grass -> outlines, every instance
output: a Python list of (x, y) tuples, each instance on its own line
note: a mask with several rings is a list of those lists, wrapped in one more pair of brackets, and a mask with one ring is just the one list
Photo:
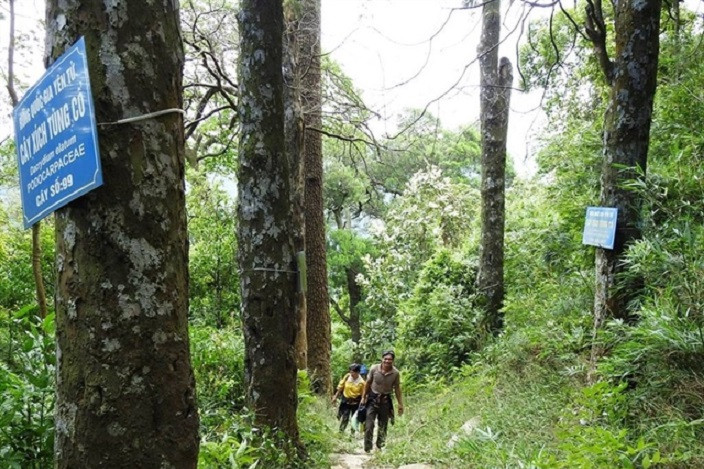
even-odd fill
[[(554, 441), (552, 429), (559, 419), (561, 411), (567, 404), (575, 387), (567, 379), (552, 371), (535, 367), (529, 373), (503, 369), (499, 375), (496, 369), (467, 367), (460, 378), (451, 387), (430, 386), (407, 397), (406, 413), (389, 431), (388, 446), (384, 451), (375, 455), (375, 462), (395, 466), (406, 464), (424, 462), (439, 468), (470, 468), (525, 467), (543, 448)], [(462, 436), (461, 426), (472, 418), (479, 423), (469, 436)], [(460, 440), (451, 447), (449, 443), (455, 434)]]

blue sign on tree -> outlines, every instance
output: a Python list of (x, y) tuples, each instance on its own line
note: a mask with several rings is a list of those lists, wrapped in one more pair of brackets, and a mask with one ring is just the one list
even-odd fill
[(606, 249), (613, 249), (614, 246), (618, 208), (602, 207), (587, 207), (582, 243), (584, 244), (597, 246)]
[(102, 184), (102, 179), (94, 110), (91, 93), (84, 38), (81, 38), (71, 47), (47, 70), (43, 76), (25, 95), (13, 112), (21, 194), (25, 228), (29, 227), (54, 211)]

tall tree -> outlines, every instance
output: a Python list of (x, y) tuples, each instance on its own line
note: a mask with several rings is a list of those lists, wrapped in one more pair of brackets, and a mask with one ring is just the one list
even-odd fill
[(284, 20), (281, 0), (244, 0), (238, 15), (240, 34), (239, 82), (240, 86), (240, 138), (238, 177), (238, 254), (245, 349), (245, 381), (249, 406), (254, 410), (258, 423), (282, 430), (290, 443), (298, 444), (296, 372), (294, 349), (297, 325), (295, 311), (297, 274), (290, 202), (291, 180), (286, 148), (284, 120), (283, 43)]
[[(305, 193), (304, 138), (304, 118), (301, 104), (300, 75), (301, 71), (298, 66), (299, 52), (297, 35), (299, 30), (299, 9), (294, 7), (293, 3), (286, 3), (285, 9), (286, 26), (285, 30), (283, 54), (284, 58), (284, 95), (286, 147), (287, 158), (290, 166), (291, 188), (291, 211), (293, 218), (293, 225), (292, 230), (296, 254), (305, 252)], [(306, 325), (307, 315), (306, 292), (303, 287), (305, 279), (299, 277), (299, 285), (296, 301), (297, 332), (295, 347), (295, 354), (298, 369), (303, 370), (307, 368), (307, 336)], [(306, 274), (299, 270), (299, 276)]]
[[(617, 279), (626, 268), (623, 259), (627, 247), (641, 237), (641, 201), (637, 193), (626, 188), (623, 183), (644, 178), (646, 173), (650, 129), (656, 84), (659, 47), (661, 0), (647, 0), (640, 3), (614, 2), (614, 29), (615, 39), (614, 58), (609, 57), (607, 45), (607, 30), (601, 1), (588, 2), (585, 28), (610, 89), (609, 104), (604, 118), (603, 159), (600, 204), (618, 209), (618, 215), (614, 250), (596, 248), (596, 283), (594, 307), (594, 331), (595, 335), (608, 317), (625, 318), (629, 316), (628, 303), (637, 296), (639, 288), (637, 279), (628, 285), (617, 285)], [(592, 353), (592, 365), (601, 353), (596, 341)]]
[(331, 287), (331, 304), (341, 320), (346, 324), (350, 332), (350, 337), (354, 345), (353, 353), (350, 358), (355, 362), (360, 362), (363, 358), (361, 347), (362, 329), (362, 317), (364, 310), (364, 292), (363, 285), (359, 282), (358, 275), (364, 273), (364, 256), (373, 252), (370, 240), (363, 237), (348, 229), (339, 228), (331, 232), (330, 239), (331, 246), (329, 260)]
[(302, 12), (299, 41), (301, 56), (300, 65), (302, 72), (302, 94), (306, 131), (304, 147), (305, 157), (305, 230), (308, 278), (307, 313), (308, 365), (315, 391), (326, 395), (331, 389), (331, 326), (327, 277), (326, 244), (324, 212), (322, 144), (321, 133), (312, 129), (321, 129), (320, 36), (321, 27), (320, 20), (320, 0), (302, 0), (301, 5)]
[[(182, 74), (183, 60), (177, 3), (129, 1), (107, 4), (77, 0), (48, 0), (46, 5), (47, 57), (51, 63), (82, 34), (85, 38), (97, 121), (106, 123), (98, 129), (104, 185), (56, 212), (57, 274), (56, 310), (57, 334), (57, 394), (55, 428), (56, 467), (157, 467), (196, 468), (199, 424), (190, 359), (187, 325), (188, 296), (187, 245), (184, 172), (184, 130), (181, 112), (171, 112), (152, 118), (145, 114), (182, 108)], [(142, 116), (141, 120), (124, 124), (114, 123), (122, 118)]]
[(503, 56), (499, 64), (498, 53), (500, 30), (500, 0), (491, 0), (483, 4), (482, 38), (479, 48), (480, 74), (480, 107), (482, 162), (482, 177), (481, 190), (482, 208), (481, 215), (482, 223), (480, 249), (480, 260), (477, 280), (478, 292), (483, 301), (486, 313), (486, 325), (489, 331), (496, 333), (503, 327), (504, 267), (505, 188), (506, 144), (510, 90), (513, 80), (512, 67), (508, 59)]

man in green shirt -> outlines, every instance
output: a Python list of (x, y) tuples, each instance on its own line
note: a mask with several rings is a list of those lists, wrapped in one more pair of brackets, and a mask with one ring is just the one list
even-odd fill
[(389, 418), (393, 415), (393, 405), (391, 395), (393, 389), (398, 405), (398, 416), (403, 415), (404, 409), (400, 383), (400, 371), (393, 366), (395, 355), (391, 349), (383, 353), (382, 362), (371, 367), (362, 395), (361, 404), (366, 406), (367, 410), (364, 440), (364, 448), (366, 452), (370, 452), (373, 445), (373, 437), (375, 421), (378, 421), (378, 428), (376, 446), (380, 449), (384, 446), (385, 442)]

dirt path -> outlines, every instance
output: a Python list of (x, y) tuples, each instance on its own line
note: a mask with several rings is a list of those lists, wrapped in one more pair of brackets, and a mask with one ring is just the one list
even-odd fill
[(331, 469), (371, 469), (366, 465), (371, 458), (371, 455), (364, 453), (361, 448), (358, 452), (352, 453), (338, 453), (333, 455), (333, 465)]
[[(390, 466), (373, 466), (369, 465), (371, 455), (364, 453), (361, 449), (352, 453), (341, 453), (333, 454), (333, 465), (331, 469), (392, 469)], [(433, 469), (432, 466), (425, 464), (411, 464), (401, 466), (397, 469)]]

